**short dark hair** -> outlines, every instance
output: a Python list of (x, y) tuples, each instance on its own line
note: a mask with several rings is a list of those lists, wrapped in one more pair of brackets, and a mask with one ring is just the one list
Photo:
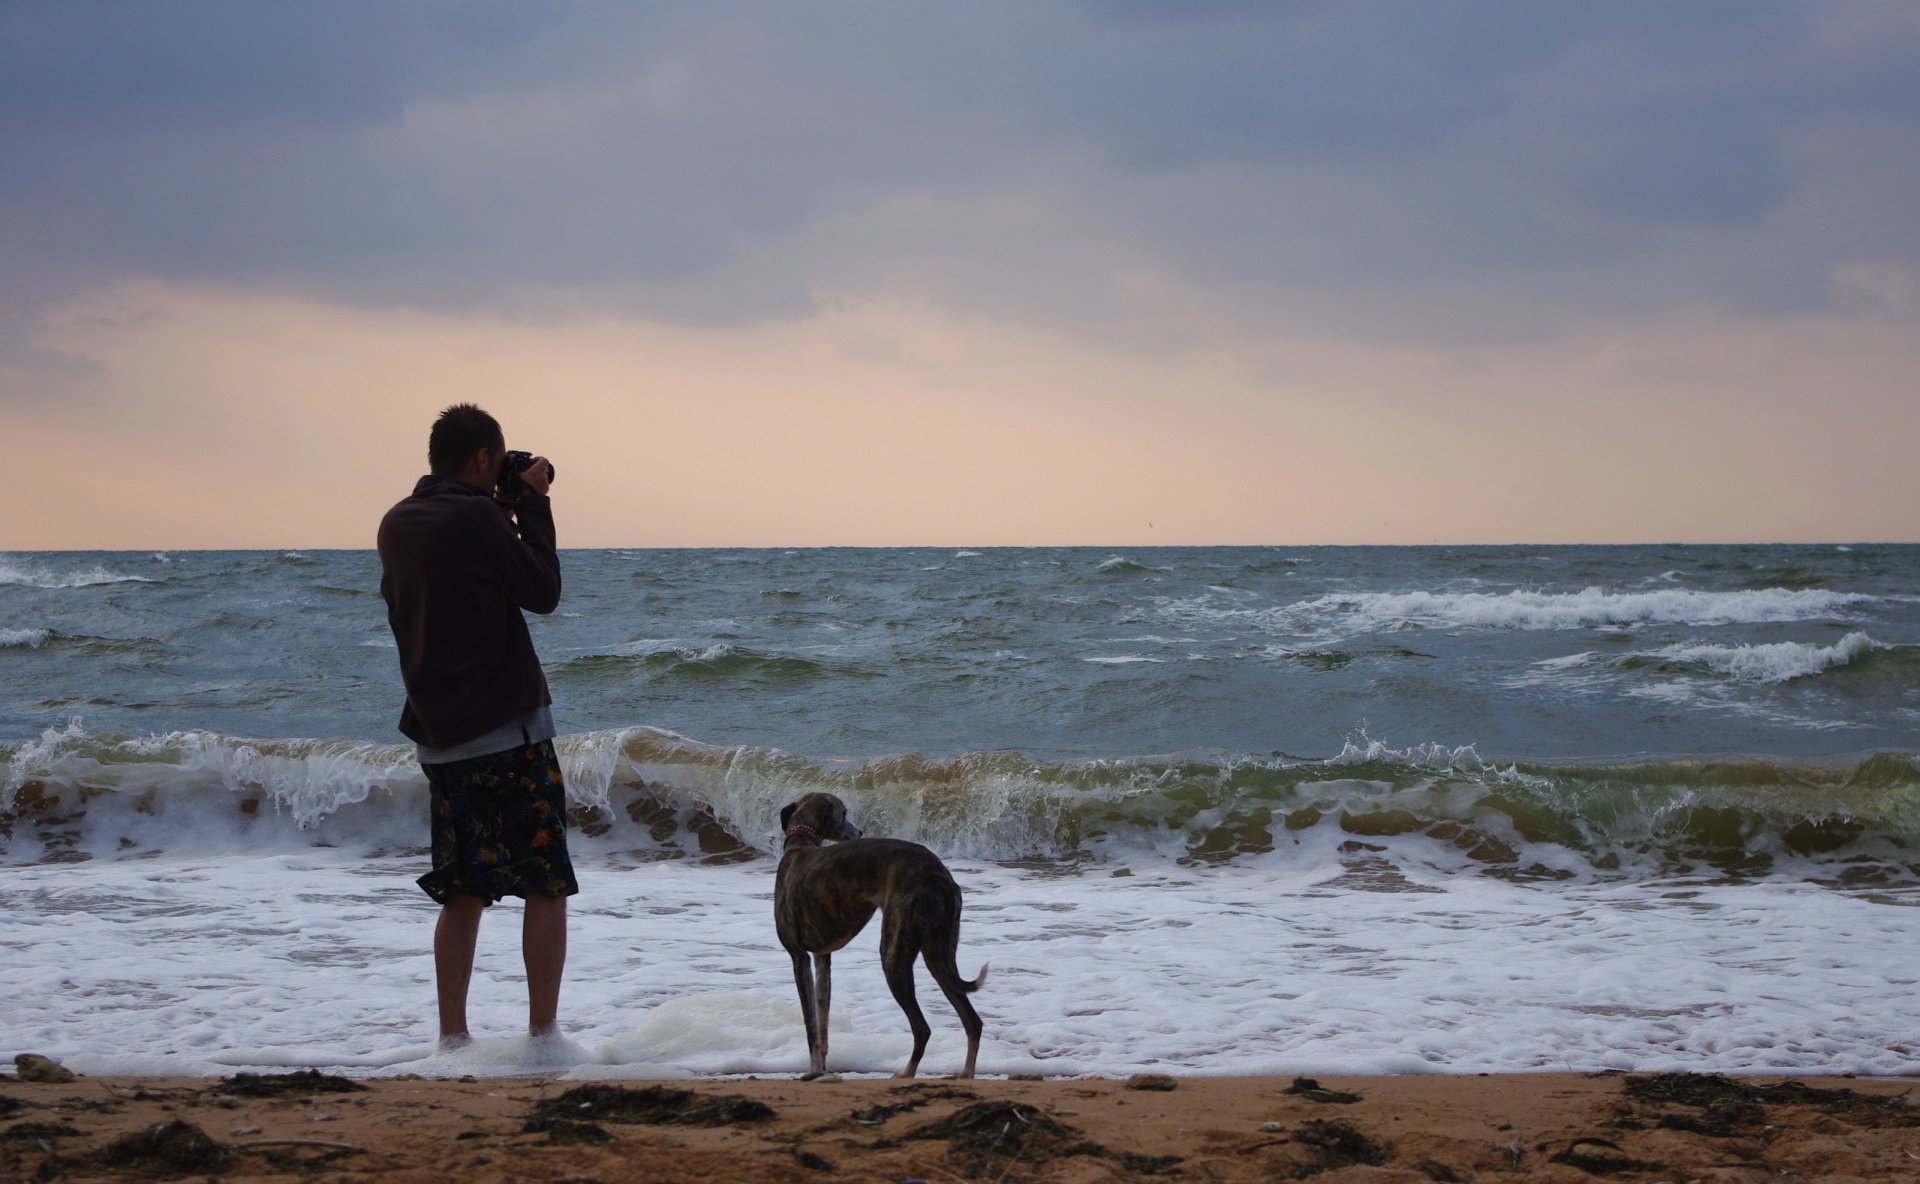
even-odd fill
[(473, 404), (460, 403), (447, 407), (435, 422), (430, 432), (428, 457), (430, 472), (445, 476), (457, 472), (476, 451), (485, 448), (500, 448), (504, 446), (504, 437), (500, 425), (492, 416)]

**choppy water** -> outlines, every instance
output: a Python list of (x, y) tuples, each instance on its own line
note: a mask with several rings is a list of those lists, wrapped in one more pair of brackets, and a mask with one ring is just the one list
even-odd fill
[[(1920, 865), (1920, 547), (1405, 548), (1401, 549), (566, 551), (563, 607), (532, 625), (555, 693), (583, 876), (566, 1011), (574, 1044), (554, 1050), (487, 1041), (461, 1059), (419, 1060), (430, 1032), (429, 904), (409, 883), (422, 868), (424, 783), (396, 732), (398, 678), (370, 552), (0, 555), (0, 948), (13, 972), (0, 988), (0, 1055), (33, 1047), (90, 1066), (210, 1072), (239, 1063), (456, 1070), (549, 1063), (595, 1074), (797, 1070), (805, 1056), (768, 910), (778, 806), (810, 788), (839, 792), (868, 832), (918, 839), (950, 858), (969, 897), (962, 970), (992, 958), (985, 1071), (1445, 1071), (1609, 1067), (1909, 1071), (1913, 975), (1907, 965)], [(889, 1069), (907, 1046), (877, 970), (853, 953), (835, 984), (849, 1068)], [(520, 1007), (510, 928), (494, 922), (474, 995), (477, 1023), (511, 1033)], [(957, 1030), (927, 983), (937, 1059)]]

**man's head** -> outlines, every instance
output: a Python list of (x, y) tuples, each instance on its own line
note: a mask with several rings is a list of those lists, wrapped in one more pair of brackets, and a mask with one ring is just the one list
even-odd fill
[(431, 429), (429, 443), (429, 468), (434, 475), (464, 479), (483, 474), (487, 480), (471, 482), (490, 489), (498, 478), (505, 451), (504, 435), (499, 424), (492, 416), (473, 404), (461, 403), (450, 406), (442, 412)]

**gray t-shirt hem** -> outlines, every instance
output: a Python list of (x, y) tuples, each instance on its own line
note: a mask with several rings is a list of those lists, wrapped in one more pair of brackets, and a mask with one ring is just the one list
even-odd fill
[(461, 744), (441, 749), (417, 745), (417, 758), (420, 764), (445, 764), (494, 754), (525, 745), (551, 739), (557, 734), (550, 706), (541, 706), (533, 711), (509, 721), (481, 736)]

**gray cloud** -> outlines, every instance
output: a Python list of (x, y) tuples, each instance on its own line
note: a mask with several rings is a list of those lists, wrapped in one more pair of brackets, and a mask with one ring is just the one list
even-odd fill
[(1526, 3), (834, 4), (172, 3), (21, 0), (0, 8), (0, 238), (9, 257), (0, 293), (15, 308), (36, 309), (122, 275), (274, 285), (343, 301), (521, 312), (602, 307), (709, 322), (794, 313), (824, 292), (909, 293), (995, 313), (1083, 327), (1165, 319), (1174, 296), (1146, 299), (1115, 277), (1147, 276), (1226, 317), (1320, 333), (1478, 338), (1552, 332), (1587, 318), (1701, 305), (1764, 313), (1821, 307), (1836, 262), (1920, 259), (1913, 209), (1920, 82), (1920, 20), (1904, 5), (1735, 3), (1551, 5)]

